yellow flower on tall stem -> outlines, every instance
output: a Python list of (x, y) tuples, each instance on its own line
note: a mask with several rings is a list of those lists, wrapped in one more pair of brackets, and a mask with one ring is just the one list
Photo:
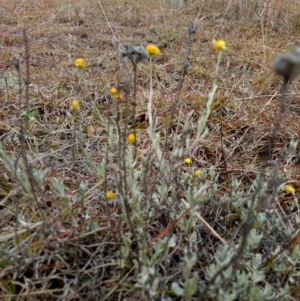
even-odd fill
[(191, 158), (186, 158), (184, 161), (184, 162), (186, 165), (190, 165), (192, 162)]
[(74, 63), (74, 64), (78, 69), (82, 69), (86, 68), (86, 64), (84, 60), (81, 58), (77, 58)]
[(284, 188), (285, 193), (295, 195), (295, 190), (293, 186), (292, 185), (289, 185), (285, 186), (285, 190)]
[(136, 139), (134, 134), (132, 133), (128, 135), (127, 139), (130, 144), (136, 143), (135, 142)]
[(214, 49), (218, 51), (228, 50), (227, 49), (226, 44), (224, 40), (214, 40), (213, 43)]
[(201, 171), (199, 170), (195, 170), (194, 173), (194, 177), (199, 177), (201, 175)]
[(70, 106), (70, 111), (73, 112), (73, 111), (78, 112), (80, 108), (80, 101), (78, 100), (73, 100)]
[(154, 45), (150, 44), (152, 45), (148, 45), (146, 48), (146, 52), (147, 51), (150, 57), (156, 56), (161, 53), (160, 52), (160, 51), (158, 47)]
[(114, 199), (115, 195), (115, 193), (111, 190), (109, 191), (107, 191), (106, 193), (106, 197), (109, 201), (110, 200)]
[(115, 95), (115, 98), (118, 100), (122, 100), (123, 99), (123, 95), (119, 93)]
[(150, 70), (149, 74), (150, 80), (150, 84), (149, 101), (147, 107), (148, 111), (148, 115), (149, 125), (151, 135), (155, 135), (153, 133), (153, 129), (152, 110), (152, 106), (153, 92), (153, 88), (152, 69), (152, 59), (159, 54), (160, 54), (160, 51), (158, 47), (154, 45), (149, 45), (145, 48), (148, 53), (150, 57)]
[(110, 89), (110, 94), (111, 96), (115, 96), (117, 93), (117, 89), (113, 87)]

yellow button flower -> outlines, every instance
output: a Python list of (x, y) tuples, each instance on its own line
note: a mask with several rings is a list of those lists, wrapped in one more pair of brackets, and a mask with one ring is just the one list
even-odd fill
[(224, 40), (214, 40), (213, 43), (214, 49), (218, 51), (222, 51), (227, 49), (226, 46), (226, 44)]
[(199, 170), (195, 170), (194, 173), (194, 177), (199, 177), (201, 175), (201, 171)]
[(86, 64), (84, 60), (81, 58), (79, 58), (75, 60), (74, 64), (78, 69), (82, 69), (86, 68)]
[(189, 158), (186, 158), (184, 161), (185, 164), (190, 165), (192, 162), (193, 161)]
[(284, 188), (285, 193), (289, 194), (293, 194), (294, 195), (295, 194), (295, 190), (293, 186), (292, 185), (289, 185), (285, 186), (285, 190)]
[(74, 111), (79, 111), (80, 107), (80, 101), (78, 100), (73, 100), (70, 106), (70, 110), (71, 112)]
[(160, 51), (158, 47), (154, 45), (148, 45), (146, 48), (147, 53), (148, 51), (149, 56), (156, 56), (161, 53), (160, 52)]
[(132, 133), (128, 135), (127, 139), (129, 143), (133, 144), (134, 143), (136, 139), (134, 134)]
[(114, 192), (110, 190), (111, 191), (107, 191), (106, 193), (106, 197), (109, 201), (110, 200), (114, 199), (115, 195), (115, 193)]
[(117, 89), (113, 87), (110, 89), (110, 95), (113, 96), (117, 94)]
[(123, 99), (123, 95), (121, 94), (116, 94), (115, 97), (117, 100), (122, 100)]

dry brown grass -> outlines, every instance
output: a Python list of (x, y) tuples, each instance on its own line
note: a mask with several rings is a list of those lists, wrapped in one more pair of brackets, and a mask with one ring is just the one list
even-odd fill
[[(157, 44), (162, 53), (155, 63), (154, 94), (154, 114), (159, 120), (158, 130), (165, 135), (180, 76), (185, 48), (186, 29), (196, 20), (199, 29), (193, 39), (190, 58), (191, 66), (184, 84), (176, 117), (177, 127), (181, 130), (187, 120), (194, 133), (200, 109), (204, 107), (212, 84), (216, 55), (212, 47), (212, 38), (225, 38), (229, 50), (223, 57), (219, 73), (218, 88), (208, 126), (209, 132), (205, 139), (190, 152), (194, 166), (204, 171), (213, 166), (217, 172), (215, 180), (220, 185), (219, 198), (226, 192), (228, 180), (235, 178), (241, 180), (244, 189), (260, 173), (267, 154), (270, 126), (276, 122), (279, 106), (281, 82), (272, 72), (270, 65), (277, 53), (286, 51), (289, 45), (298, 41), (300, 5), (293, 1), (244, 1), (189, 1), (178, 10), (170, 4), (152, 0), (128, 1), (45, 0), (35, 1), (3, 0), (0, 5), (0, 97), (2, 105), (0, 111), (0, 137), (6, 152), (15, 159), (21, 151), (18, 137), (19, 121), (17, 75), (11, 63), (11, 56), (19, 55), (21, 59), (21, 73), (25, 77), (25, 57), (22, 30), (26, 26), (30, 44), (30, 109), (39, 111), (37, 120), (26, 133), (27, 153), (31, 165), (42, 170), (48, 168), (43, 191), (39, 192), (48, 208), (46, 212), (46, 228), (38, 230), (41, 221), (38, 210), (26, 196), (0, 160), (0, 206), (1, 252), (9, 258), (9, 265), (0, 264), (0, 298), (7, 300), (100, 300), (106, 295), (108, 300), (117, 300), (123, 289), (134, 300), (139, 300), (138, 292), (134, 294), (129, 280), (131, 267), (122, 275), (128, 286), (115, 283), (113, 270), (117, 264), (113, 251), (118, 243), (111, 239), (103, 183), (87, 171), (83, 155), (73, 160), (72, 117), (69, 111), (70, 102), (76, 96), (83, 101), (79, 118), (84, 132), (93, 131), (92, 135), (86, 138), (85, 145), (92, 154), (95, 163), (99, 163), (105, 156), (100, 146), (106, 139), (105, 130), (90, 102), (95, 102), (103, 115), (108, 118), (114, 115), (116, 103), (107, 104), (109, 88), (121, 82), (125, 72), (118, 62), (118, 53), (115, 41), (137, 45)], [(284, 126), (280, 128), (273, 160), (267, 168), (267, 173), (292, 137), (299, 139), (300, 115), (288, 109)], [(145, 64), (138, 67), (137, 97), (137, 114), (146, 115), (149, 66)], [(281, 169), (285, 175), (283, 182), (293, 182), (298, 194), (299, 153), (288, 161), (282, 162)], [(137, 133), (139, 138), (138, 157), (150, 150), (147, 130), (147, 121), (137, 123)], [(65, 205), (53, 192), (51, 181), (53, 177), (63, 178), (68, 199)], [(82, 181), (88, 181), (88, 194), (84, 207), (71, 201)], [(73, 62), (76, 57), (83, 57), (88, 64), (77, 90), (76, 77)], [(168, 223), (168, 209), (162, 209), (160, 223), (151, 225), (151, 236), (155, 237)], [(298, 108), (298, 79), (292, 83), (289, 94), (294, 107)], [(80, 235), (80, 264), (76, 265), (71, 250), (75, 249)], [(81, 217), (89, 213), (91, 220), (80, 223), (73, 216)], [(114, 189), (114, 176), (108, 176), (107, 180)], [(101, 227), (96, 231), (89, 228), (92, 223)], [(112, 174), (117, 171), (118, 165), (109, 167)], [(211, 205), (211, 213), (217, 208), (214, 200)], [(5, 77), (8, 84), (5, 88)]]

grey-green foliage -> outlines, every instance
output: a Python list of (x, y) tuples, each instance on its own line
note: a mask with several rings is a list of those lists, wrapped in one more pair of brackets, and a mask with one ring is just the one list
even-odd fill
[[(208, 296), (213, 299), (220, 300), (245, 300), (250, 301), (273, 300), (278, 298), (278, 300), (289, 300), (284, 298), (289, 294), (288, 285), (274, 289), (268, 282), (267, 276), (270, 272), (269, 265), (267, 269), (263, 264), (267, 258), (260, 253), (255, 253), (263, 238), (263, 236), (257, 229), (252, 229), (247, 239), (247, 243), (246, 250), (244, 250), (244, 256), (236, 264), (232, 261), (239, 246), (238, 244), (235, 248), (223, 246), (220, 246), (215, 254), (214, 262), (209, 265), (207, 269), (207, 281), (216, 275), (218, 275), (213, 283), (208, 287), (204, 284), (201, 289), (208, 289)], [(280, 272), (282, 277), (287, 271), (292, 269), (287, 266), (284, 256), (278, 258), (276, 273)], [(221, 268), (227, 265), (227, 268), (220, 273)], [(274, 250), (274, 254), (278, 253), (278, 249)], [(267, 222), (266, 218), (262, 219)], [(228, 265), (231, 261), (233, 263)]]
[(148, 261), (144, 262), (147, 266), (153, 266), (160, 263), (162, 259), (161, 256), (164, 252), (166, 255), (170, 248), (173, 248), (176, 244), (176, 237), (177, 236), (173, 235), (169, 238), (167, 237), (161, 240), (156, 244), (153, 246), (153, 250), (152, 250), (148, 253), (152, 255), (146, 260)]
[(53, 178), (52, 181), (52, 185), (54, 189), (58, 194), (59, 196), (64, 197), (65, 197), (65, 189), (63, 179), (59, 178)]
[(48, 169), (43, 170), (33, 169), (32, 168), (32, 173), (36, 184), (38, 189), (41, 189), (43, 185), (45, 176), (47, 175), (48, 171)]
[(120, 269), (125, 267), (127, 262), (130, 257), (131, 253), (130, 246), (132, 242), (132, 234), (128, 232), (122, 234), (122, 240), (123, 244), (120, 248), (118, 257)]
[(293, 139), (292, 139), (288, 145), (284, 150), (284, 158), (288, 159), (288, 157), (292, 155), (296, 152), (298, 144), (298, 141)]
[[(14, 159), (5, 152), (3, 148), (1, 141), (0, 144), (0, 157), (4, 162), (7, 168), (16, 179), (24, 190), (26, 197), (30, 198), (31, 200), (35, 200), (35, 196), (34, 196), (32, 184), (30, 181), (30, 175), (29, 175), (17, 166)], [(48, 172), (47, 169), (43, 171), (35, 169), (29, 169), (32, 174), (33, 179), (35, 182), (34, 184), (36, 185), (38, 189), (42, 188), (44, 178)]]
[[(266, 278), (265, 272), (259, 268), (262, 262), (261, 254), (256, 254), (253, 258), (243, 262), (244, 263), (239, 263), (239, 268), (233, 268), (230, 266), (218, 276), (216, 280), (209, 289), (208, 295), (212, 298), (217, 298), (217, 300), (247, 300), (252, 301), (257, 300), (274, 300), (274, 298), (281, 298), (287, 291), (286, 287), (275, 290), (269, 285), (265, 278)], [(219, 267), (226, 263), (227, 259), (216, 256), (219, 262), (218, 266), (212, 263), (208, 269), (208, 275), (212, 276), (217, 272)]]
[(157, 290), (159, 282), (159, 277), (157, 277), (157, 273), (154, 266), (148, 267), (143, 266), (141, 270), (141, 273), (138, 275), (137, 280), (136, 286), (137, 288), (141, 288), (144, 290), (143, 295), (146, 297), (150, 297), (152, 298), (158, 294)]
[(78, 189), (78, 195), (72, 197), (73, 201), (78, 202), (82, 204), (83, 204), (86, 197), (86, 194), (88, 190), (88, 182), (81, 182)]
[(140, 260), (142, 264), (141, 272), (138, 274), (136, 286), (142, 289), (142, 294), (145, 298), (148, 297), (154, 298), (153, 297), (159, 294), (158, 289), (158, 283), (162, 280), (162, 276), (158, 273), (157, 268), (162, 261), (162, 257), (168, 253), (170, 249), (176, 247), (176, 236), (172, 235), (170, 238), (166, 237), (162, 239), (155, 244), (148, 254), (143, 253), (145, 252), (140, 252)]
[(18, 77), (13, 75), (12, 73), (8, 72), (7, 71), (1, 79), (0, 77), (0, 93), (6, 90), (7, 88), (16, 87), (18, 86), (19, 81)]

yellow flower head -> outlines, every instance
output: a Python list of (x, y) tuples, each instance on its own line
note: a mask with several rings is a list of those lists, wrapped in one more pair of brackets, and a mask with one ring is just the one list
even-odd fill
[(134, 134), (132, 133), (128, 135), (127, 139), (129, 143), (133, 144), (134, 143), (136, 139)]
[(154, 45), (148, 45), (146, 48), (147, 53), (148, 51), (149, 56), (156, 56), (161, 53), (160, 52), (160, 51), (158, 47)]
[(86, 68), (86, 64), (84, 60), (81, 58), (79, 58), (75, 60), (74, 64), (78, 69), (82, 69)]
[(78, 100), (73, 100), (70, 106), (70, 110), (71, 112), (74, 111), (79, 111), (80, 107), (80, 101)]
[(226, 46), (226, 44), (224, 40), (214, 40), (213, 43), (214, 49), (218, 51), (222, 51), (227, 49)]
[(292, 185), (289, 185), (285, 186), (285, 190), (284, 188), (285, 193), (289, 194), (293, 194), (294, 195), (295, 194), (295, 190), (293, 186)]
[(199, 170), (195, 170), (194, 173), (194, 177), (199, 177), (201, 175), (201, 171)]
[(190, 165), (192, 162), (193, 161), (189, 158), (186, 158), (184, 161), (185, 164)]
[(115, 96), (117, 93), (117, 89), (113, 87), (110, 89), (110, 94), (111, 96)]
[(115, 97), (117, 100), (122, 100), (123, 99), (123, 95), (121, 94), (116, 94)]
[(106, 193), (106, 197), (109, 201), (110, 200), (114, 199), (115, 195), (115, 193), (114, 192), (110, 190), (111, 191), (107, 191)]

